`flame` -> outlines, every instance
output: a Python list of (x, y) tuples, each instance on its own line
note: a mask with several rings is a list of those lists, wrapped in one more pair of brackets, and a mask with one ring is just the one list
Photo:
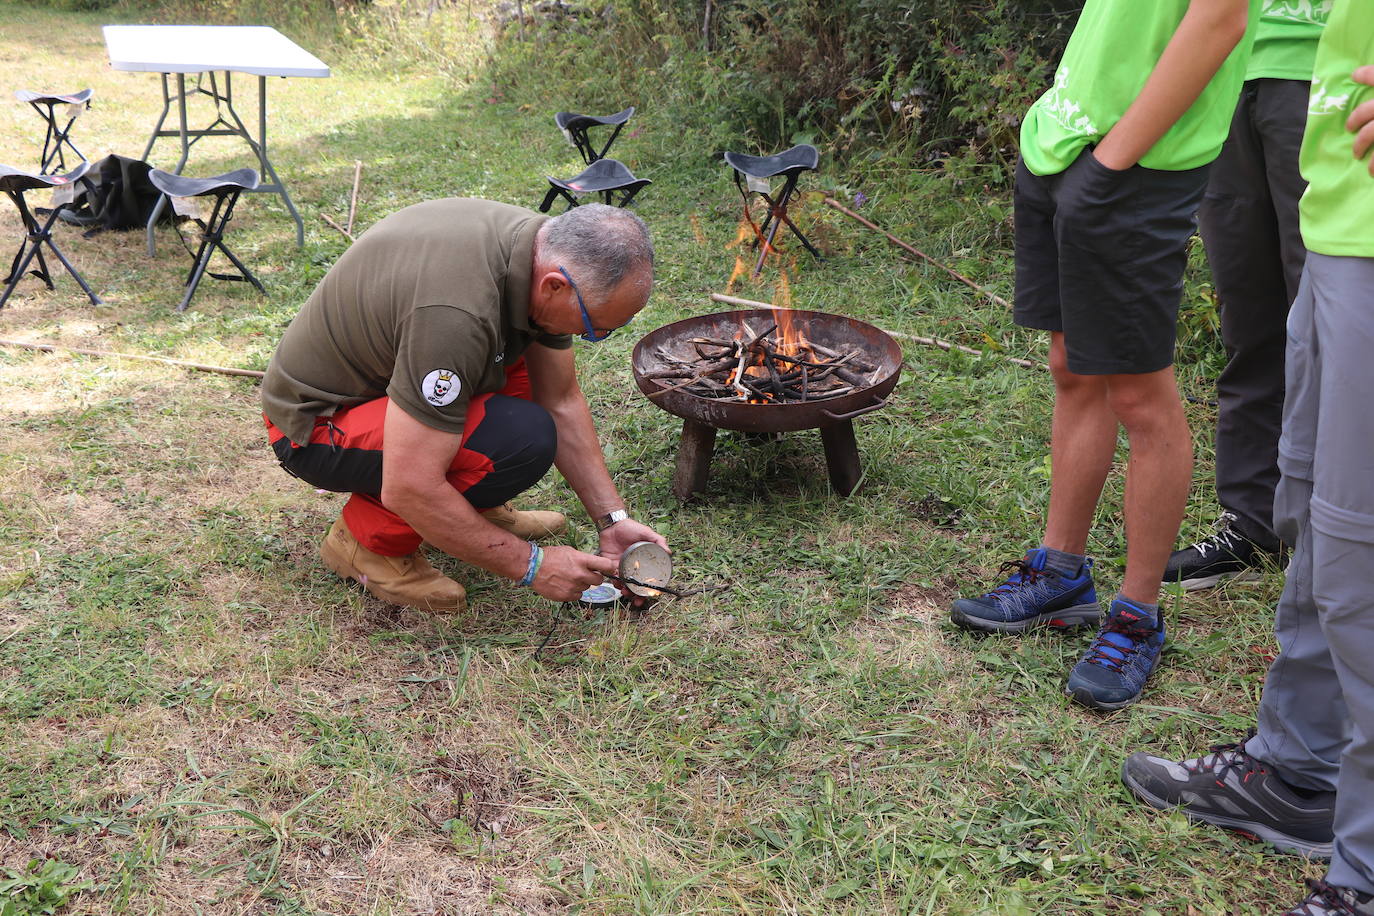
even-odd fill
[(737, 249), (735, 264), (726, 285), (726, 294), (732, 293), (736, 282), (740, 277), (745, 275), (752, 267), (752, 260), (746, 256), (747, 250), (743, 244), (755, 236), (755, 232), (751, 224), (746, 220), (742, 219), (738, 226), (735, 238), (725, 246), (725, 250)]
[(698, 245), (705, 245), (707, 241), (705, 234), (701, 227), (698, 215), (696, 211), (689, 212), (689, 219), (695, 239)]

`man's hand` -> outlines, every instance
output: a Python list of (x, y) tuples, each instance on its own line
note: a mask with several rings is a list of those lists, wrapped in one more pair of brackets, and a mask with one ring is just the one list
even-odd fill
[(649, 541), (657, 544), (667, 550), (669, 549), (667, 541), (650, 527), (632, 519), (625, 519), (610, 526), (599, 534), (599, 555), (617, 562), (625, 549), (636, 542)]
[(617, 563), (613, 560), (595, 555), (583, 553), (567, 546), (544, 547), (544, 557), (538, 573), (532, 585), (534, 591), (543, 597), (562, 602), (577, 601), (585, 589), (600, 583), (617, 572)]
[[(1347, 129), (1356, 134), (1353, 149), (1355, 159), (1364, 158), (1374, 145), (1374, 100), (1369, 100), (1356, 107), (1347, 120)], [(1357, 82), (1374, 87), (1374, 65), (1365, 65), (1354, 71), (1353, 79)], [(1374, 157), (1370, 157), (1369, 172), (1374, 176)]]

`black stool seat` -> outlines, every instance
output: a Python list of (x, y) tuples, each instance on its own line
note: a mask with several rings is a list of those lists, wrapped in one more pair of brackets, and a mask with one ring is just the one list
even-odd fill
[(632, 106), (614, 114), (605, 116), (593, 116), (570, 112), (560, 112), (555, 115), (556, 125), (562, 130), (569, 130), (584, 129), (595, 126), (608, 126), (623, 125), (635, 112), (636, 108)]
[(93, 96), (93, 90), (88, 88), (75, 93), (67, 94), (61, 94), (42, 92), (37, 92), (29, 90), (16, 90), (15, 97), (22, 102), (45, 104), (79, 104), (87, 101)]
[[(261, 293), (266, 291), (249, 269), (221, 240), (235, 205), (241, 193), (256, 189), (261, 181), (258, 172), (251, 168), (243, 168), (224, 174), (203, 178), (177, 175), (153, 168), (149, 173), (150, 182), (167, 196), (179, 198), (214, 197), (214, 204), (208, 220), (194, 219), (202, 230), (201, 244), (194, 256), (193, 266), (187, 276), (183, 298), (176, 310), (180, 312), (187, 308), (203, 276), (207, 273), (215, 279), (251, 282)], [(238, 270), (238, 274), (219, 273), (208, 271), (209, 260), (216, 249), (222, 252)]]
[[(595, 116), (569, 112), (560, 112), (555, 115), (555, 122), (577, 149), (585, 162), (589, 165), (605, 157), (610, 147), (627, 121), (635, 113), (635, 108), (631, 106), (614, 114), (605, 116)], [(615, 128), (599, 151), (595, 149), (588, 137), (587, 132), (590, 128), (606, 126)]]
[(819, 159), (818, 151), (815, 147), (807, 144), (800, 144), (776, 155), (763, 157), (731, 152), (724, 152), (724, 159), (735, 170), (747, 176), (761, 179), (774, 177), (778, 175), (790, 175), (817, 168)]
[(219, 194), (235, 188), (240, 191), (250, 191), (259, 187), (260, 179), (258, 174), (253, 168), (242, 168), (218, 176), (202, 178), (177, 175), (157, 169), (150, 170), (149, 179), (157, 189), (170, 196), (183, 198)]
[[(578, 195), (599, 192), (606, 203), (626, 207), (641, 188), (653, 183), (650, 179), (638, 178), (620, 161), (602, 157), (593, 162), (579, 174), (567, 180), (563, 180), (548, 176), (550, 189), (540, 207), (540, 212), (548, 212), (557, 197), (562, 196), (568, 201), (570, 208), (579, 204)], [(621, 199), (615, 201), (617, 193)]]
[[(25, 239), (14, 258), (8, 275), (4, 278), (5, 288), (0, 294), (1, 309), (27, 271), (44, 282), (48, 289), (55, 288), (42, 251), (44, 244), (49, 248), (94, 304), (99, 305), (101, 301), (52, 240), (51, 230), (63, 210), (70, 205), (70, 201), (56, 204), (48, 215), (46, 223), (39, 225), (24, 196), (27, 191), (51, 189), (70, 185), (80, 180), (90, 168), (90, 162), (83, 161), (65, 175), (48, 175), (30, 172), (8, 165), (0, 164), (0, 192), (9, 197), (19, 211), (25, 232)], [(30, 272), (27, 267), (36, 259), (38, 266)]]
[[(88, 88), (74, 93), (63, 94), (28, 90), (19, 90), (14, 93), (19, 101), (28, 103), (44, 120), (46, 125), (43, 149), (40, 155), (38, 171), (44, 174), (67, 170), (63, 148), (69, 148), (79, 161), (85, 161), (85, 157), (70, 139), (70, 132), (76, 120), (93, 94), (93, 90)], [(65, 105), (79, 106), (69, 111), (64, 127), (60, 122), (57, 106)]]
[(46, 175), (30, 172), (5, 164), (0, 164), (0, 192), (20, 192), (48, 188), (54, 188), (74, 182), (82, 178), (92, 165), (88, 161), (82, 161), (66, 175)]

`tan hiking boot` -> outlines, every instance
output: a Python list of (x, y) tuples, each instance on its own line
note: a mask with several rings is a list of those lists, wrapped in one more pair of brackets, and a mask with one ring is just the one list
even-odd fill
[(561, 513), (554, 511), (528, 511), (516, 510), (509, 502), (500, 506), (480, 512), (490, 522), (520, 538), (527, 540), (559, 534), (566, 528), (566, 517)]
[(392, 557), (376, 554), (360, 545), (341, 518), (335, 521), (320, 547), (320, 557), (328, 567), (343, 578), (358, 581), (372, 595), (390, 603), (436, 612), (460, 612), (466, 609), (465, 590), (460, 584), (446, 577), (432, 567), (426, 558), (418, 552), (406, 556)]

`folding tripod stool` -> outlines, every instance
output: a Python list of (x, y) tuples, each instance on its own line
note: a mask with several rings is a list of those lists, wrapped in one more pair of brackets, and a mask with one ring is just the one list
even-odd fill
[[(604, 157), (626, 122), (636, 112), (633, 106), (608, 116), (591, 116), (568, 112), (562, 112), (555, 115), (555, 121), (557, 126), (578, 150), (587, 166)], [(598, 153), (588, 139), (587, 130), (597, 126), (614, 126), (612, 134)]]
[[(29, 103), (44, 119), (47, 125), (42, 153), (40, 159), (39, 174), (49, 174), (54, 162), (57, 170), (66, 171), (67, 167), (62, 148), (65, 144), (80, 161), (85, 161), (85, 157), (70, 139), (69, 134), (73, 125), (93, 94), (93, 90), (86, 89), (76, 93), (64, 95), (23, 90), (16, 91), (15, 95), (18, 100)], [(66, 126), (59, 127), (60, 116), (56, 112), (57, 105), (70, 105)]]
[[(193, 219), (202, 229), (201, 245), (194, 256), (194, 263), (187, 277), (183, 299), (176, 310), (180, 312), (187, 308), (203, 276), (207, 273), (214, 278), (229, 281), (248, 281), (261, 292), (265, 292), (261, 283), (243, 263), (221, 240), (235, 205), (241, 193), (253, 190), (259, 186), (259, 174), (252, 168), (243, 168), (228, 173), (207, 178), (194, 178), (176, 175), (157, 169), (149, 171), (149, 180), (163, 193), (172, 198), (213, 197), (214, 202), (209, 220)], [(211, 272), (206, 269), (215, 249), (221, 251), (241, 273), (236, 275)]]
[(0, 188), (13, 202), (20, 213), (27, 237), (12, 262), (9, 274), (4, 281), (6, 285), (0, 296), (0, 309), (6, 303), (31, 263), (36, 258), (38, 266), (29, 273), (46, 283), (48, 290), (55, 287), (41, 249), (45, 243), (67, 271), (76, 281), (95, 306), (103, 304), (57, 246), (51, 236), (51, 229), (70, 202), (56, 204), (48, 215), (45, 223), (40, 226), (27, 204), (24, 196), (27, 191), (67, 186), (81, 179), (90, 167), (88, 162), (82, 161), (67, 175), (44, 175), (25, 172), (6, 165), (0, 165)]
[(600, 193), (606, 204), (626, 208), (640, 189), (652, 183), (649, 179), (636, 178), (626, 166), (618, 160), (607, 158), (600, 158), (591, 163), (584, 171), (566, 181), (547, 176), (550, 188), (539, 208), (541, 212), (548, 212), (559, 195), (567, 200), (570, 209), (579, 205), (578, 195), (590, 193)]
[[(764, 240), (753, 275), (758, 277), (767, 253), (772, 249), (774, 239), (780, 225), (784, 223), (818, 261), (823, 259), (819, 252), (799, 230), (787, 213), (787, 207), (795, 192), (800, 172), (817, 169), (819, 153), (813, 145), (800, 144), (774, 156), (760, 157), (730, 152), (724, 153), (724, 159), (734, 170), (734, 180), (744, 199), (747, 213), (750, 192), (757, 193), (769, 204), (769, 211), (761, 227), (756, 228), (758, 236), (755, 243)], [(774, 196), (767, 180), (780, 175), (786, 176), (781, 191)]]

